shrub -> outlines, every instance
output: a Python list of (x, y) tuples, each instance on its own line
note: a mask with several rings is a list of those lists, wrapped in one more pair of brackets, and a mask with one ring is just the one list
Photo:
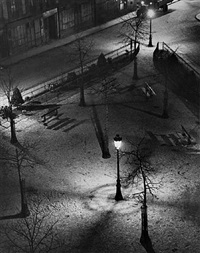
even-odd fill
[(21, 94), (20, 90), (16, 87), (13, 91), (13, 94), (11, 100), (11, 104), (14, 104), (12, 105), (17, 106), (23, 103), (24, 103), (24, 101)]

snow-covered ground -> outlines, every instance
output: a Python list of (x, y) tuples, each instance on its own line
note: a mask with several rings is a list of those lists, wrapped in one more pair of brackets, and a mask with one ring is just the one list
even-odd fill
[[(118, 85), (116, 93), (109, 98), (109, 147), (111, 158), (103, 160), (100, 146), (97, 139), (91, 118), (95, 107), (102, 129), (104, 126), (105, 108), (99, 95), (95, 95), (93, 89), (87, 89), (86, 100), (87, 106), (83, 108), (78, 106), (79, 94), (67, 98), (64, 94), (48, 103), (60, 103), (59, 114), (59, 119), (49, 122), (45, 127), (41, 120), (41, 112), (34, 112), (31, 116), (19, 115), (16, 126), (18, 140), (22, 143), (26, 141), (35, 143), (34, 155), (40, 163), (32, 168), (24, 168), (22, 174), (26, 181), (26, 189), (28, 193), (36, 191), (47, 194), (58, 207), (55, 214), (59, 220), (58, 228), (65, 241), (65, 248), (54, 252), (119, 253), (146, 252), (139, 242), (141, 231), (140, 204), (129, 198), (130, 193), (136, 189), (126, 189), (122, 187), (123, 201), (117, 203), (114, 199), (116, 188), (116, 156), (113, 141), (114, 135), (119, 134), (123, 137), (122, 151), (128, 148), (128, 140), (134, 140), (136, 144), (145, 135), (152, 145), (151, 163), (156, 169), (155, 180), (163, 179), (161, 188), (156, 192), (158, 199), (148, 198), (148, 205), (149, 235), (156, 253), (168, 253), (172, 252), (189, 253), (200, 253), (200, 204), (199, 200), (200, 188), (200, 174), (199, 169), (200, 157), (199, 135), (200, 131), (199, 120), (187, 108), (177, 96), (170, 92), (169, 99), (169, 119), (162, 119), (162, 96), (163, 92), (162, 79), (154, 69), (152, 59), (153, 48), (142, 47), (138, 57), (138, 67), (139, 81), (132, 81), (133, 62), (115, 75)], [(10, 168), (2, 167), (0, 177), (1, 190), (0, 195), (1, 199), (0, 216), (16, 214), (20, 209), (20, 196), (17, 172)], [(181, 132), (181, 124), (185, 127), (194, 138), (195, 143), (189, 147), (177, 146), (172, 136), (177, 136), (177, 132)], [(147, 101), (139, 89), (146, 81), (152, 86), (157, 95)], [(1, 140), (5, 145), (9, 145), (9, 128), (1, 128)], [(122, 176), (126, 170), (127, 166), (123, 157), (120, 161), (120, 170)], [(129, 90), (130, 85), (134, 85), (135, 89)], [(8, 122), (3, 122), (3, 126), (8, 126)], [(0, 221), (3, 223), (11, 221)]]

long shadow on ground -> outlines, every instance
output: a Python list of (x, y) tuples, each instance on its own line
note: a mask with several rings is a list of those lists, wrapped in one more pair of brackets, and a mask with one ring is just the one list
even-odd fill
[(92, 110), (91, 119), (93, 124), (97, 139), (99, 143), (100, 147), (102, 151), (103, 154), (105, 150), (105, 143), (104, 136), (100, 121), (98, 117), (97, 111), (95, 105), (92, 105)]
[(148, 111), (141, 109), (128, 105), (121, 103), (122, 106), (130, 108), (137, 111), (140, 111), (147, 114), (160, 118), (163, 118), (161, 114), (153, 113), (155, 112)]

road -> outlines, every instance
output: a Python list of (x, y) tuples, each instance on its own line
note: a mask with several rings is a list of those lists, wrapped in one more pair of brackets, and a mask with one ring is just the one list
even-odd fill
[[(152, 21), (153, 43), (155, 46), (159, 40), (160, 42), (164, 41), (185, 59), (191, 63), (198, 71), (200, 64), (200, 52), (199, 48), (200, 40), (200, 23), (195, 19), (195, 15), (200, 11), (200, 2), (197, 0), (181, 0), (169, 6), (169, 12), (164, 15), (162, 11), (158, 11), (155, 18)], [(14, 81), (22, 90), (27, 89), (61, 74), (65, 72), (69, 72), (72, 68), (77, 67), (76, 58), (77, 52), (74, 48), (74, 43), (53, 49), (22, 61), (17, 64), (13, 65), (11, 69)], [(88, 41), (93, 41), (94, 45), (90, 54), (90, 60), (98, 57), (101, 52), (105, 54), (120, 47), (121, 45), (119, 35), (122, 28), (122, 24), (119, 24), (87, 37)], [(144, 42), (146, 47), (148, 43), (148, 38)]]
[(160, 42), (164, 41), (166, 43), (172, 48), (181, 56), (195, 67), (198, 72), (200, 72), (199, 67), (200, 69), (200, 52), (199, 48), (200, 42), (200, 23), (195, 18), (196, 14), (200, 11), (200, 1), (196, 0), (182, 0), (178, 2), (169, 6), (169, 12), (164, 15), (156, 17), (153, 21), (153, 37), (154, 43), (160, 41)]

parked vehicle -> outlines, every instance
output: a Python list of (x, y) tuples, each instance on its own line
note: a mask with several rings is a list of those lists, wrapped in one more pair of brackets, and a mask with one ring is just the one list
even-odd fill
[(162, 9), (164, 13), (165, 12), (169, 11), (168, 10), (168, 4), (172, 3), (173, 2), (175, 1), (173, 0), (138, 0), (137, 4), (138, 6), (137, 12), (137, 16), (143, 15), (146, 14), (146, 13), (149, 8), (154, 9)]

